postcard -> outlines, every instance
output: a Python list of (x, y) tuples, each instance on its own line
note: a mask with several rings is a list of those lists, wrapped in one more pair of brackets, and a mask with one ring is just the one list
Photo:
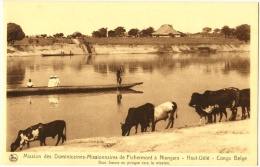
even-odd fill
[(258, 166), (257, 154), (258, 144), (257, 138), (258, 134), (258, 35), (258, 2), (152, 2), (129, 2), (119, 1), (115, 2), (73, 1), (19, 1), (3, 0), (2, 39), (2, 68), (1, 153), (1, 165), (39, 165), (52, 166), (56, 165), (83, 166), (95, 165), (102, 166), (217, 166)]

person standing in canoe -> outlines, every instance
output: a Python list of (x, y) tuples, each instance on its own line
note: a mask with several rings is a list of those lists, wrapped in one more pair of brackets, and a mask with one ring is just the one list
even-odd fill
[(27, 84), (28, 89), (29, 88), (33, 87), (33, 83), (32, 82), (30, 78)]
[(117, 71), (117, 75), (116, 73), (117, 77), (117, 82), (120, 86), (122, 81), (121, 74), (121, 70), (119, 68)]
[(58, 77), (56, 76), (50, 76), (49, 82), (48, 83), (48, 87), (57, 87), (60, 83), (60, 81)]

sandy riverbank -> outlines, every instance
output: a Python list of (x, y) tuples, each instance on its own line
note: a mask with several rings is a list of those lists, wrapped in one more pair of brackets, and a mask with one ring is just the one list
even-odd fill
[[(127, 45), (109, 45), (92, 44), (88, 46), (91, 50), (92, 54), (97, 54), (95, 55), (104, 54), (145, 54), (168, 53), (191, 53), (204, 52), (208, 53), (215, 52), (250, 52), (250, 45), (246, 44), (236, 45), (222, 45), (210, 44), (206, 45), (202, 44), (194, 45), (182, 45), (184, 44), (178, 45), (137, 45), (133, 44)], [(77, 55), (80, 54), (89, 54), (87, 47), (83, 44), (55, 44), (49, 45), (44, 46), (38, 45), (13, 45), (15, 46), (7, 45), (7, 56), (28, 56), (46, 54), (59, 54), (63, 52), (67, 54), (72, 53)]]
[[(53, 146), (37, 147), (29, 149), (25, 149), (24, 151), (39, 152), (45, 151), (52, 152), (68, 152), (66, 151), (75, 152), (131, 152), (140, 153), (149, 152), (194, 153), (250, 153), (253, 151), (251, 147), (252, 143), (256, 141), (256, 139), (250, 127), (252, 121), (248, 120), (241, 120), (243, 121), (228, 122), (224, 122), (213, 124), (189, 127), (168, 129), (169, 130), (162, 129), (158, 129), (154, 132), (139, 133), (135, 135), (124, 137), (100, 137), (81, 139), (67, 141), (63, 145), (57, 146)], [(255, 142), (255, 147), (258, 145)]]

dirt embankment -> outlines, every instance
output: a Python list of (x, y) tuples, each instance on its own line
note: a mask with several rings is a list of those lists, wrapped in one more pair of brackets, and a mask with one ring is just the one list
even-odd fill
[(253, 133), (250, 128), (250, 120), (242, 120), (244, 121), (224, 122), (214, 124), (180, 128), (175, 128), (166, 130), (158, 129), (154, 132), (146, 132), (142, 134), (139, 132), (135, 135), (124, 137), (120, 136), (116, 137), (100, 137), (81, 139), (68, 141), (64, 144), (59, 146), (53, 146), (37, 147), (24, 150), (25, 151), (39, 152), (43, 151), (54, 152), (65, 152), (69, 150), (71, 152), (136, 152), (134, 153), (153, 152), (178, 153), (249, 153), (253, 151), (251, 144), (255, 142)]
[(212, 44), (208, 45), (203, 44), (195, 45), (155, 45), (137, 45), (133, 44), (127, 45), (110, 45), (90, 44), (87, 46), (83, 44), (65, 44), (59, 43), (61, 44), (56, 44), (43, 46), (39, 45), (13, 45), (15, 46), (7, 45), (7, 56), (26, 56), (46, 54), (59, 54), (63, 52), (66, 54), (72, 53), (75, 54), (90, 54), (90, 52), (93, 54), (135, 54), (158, 53), (179, 53), (184, 52), (182, 53), (203, 52), (207, 53), (218, 52), (250, 52), (250, 45), (245, 44), (239, 45), (216, 45)]

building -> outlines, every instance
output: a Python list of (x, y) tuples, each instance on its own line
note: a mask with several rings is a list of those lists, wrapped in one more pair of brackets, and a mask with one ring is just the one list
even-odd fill
[(181, 33), (177, 31), (174, 29), (173, 29), (172, 25), (166, 24), (164, 25), (163, 25), (156, 31), (152, 33), (152, 36), (155, 37), (181, 37)]

